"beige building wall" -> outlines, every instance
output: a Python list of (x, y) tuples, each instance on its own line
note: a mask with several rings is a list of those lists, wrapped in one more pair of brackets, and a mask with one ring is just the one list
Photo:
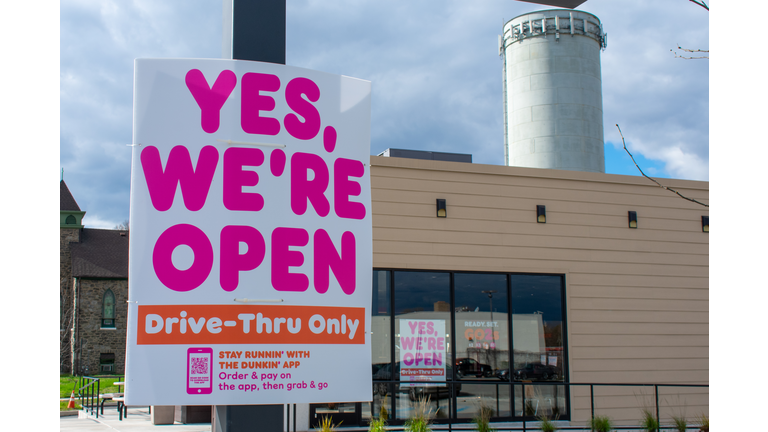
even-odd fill
[[(708, 216), (708, 208), (685, 200), (642, 177), (371, 156), (374, 268), (506, 272), (529, 272), (566, 275), (566, 310), (570, 381), (577, 383), (648, 383), (707, 384), (709, 372), (708, 235), (702, 231), (701, 216)], [(606, 414), (619, 421), (634, 422), (643, 404), (653, 406), (653, 388), (613, 388), (595, 389), (596, 415)], [(661, 420), (668, 421), (671, 414), (693, 418), (708, 411), (708, 390), (660, 389)], [(663, 179), (662, 183), (690, 197), (708, 204), (709, 186), (707, 182)], [(589, 387), (572, 391), (573, 421), (584, 422), (589, 416)], [(436, 201), (439, 197), (447, 200), (447, 218), (436, 218)], [(536, 223), (536, 205), (546, 205), (546, 224)], [(628, 229), (628, 211), (637, 211), (638, 229)]]

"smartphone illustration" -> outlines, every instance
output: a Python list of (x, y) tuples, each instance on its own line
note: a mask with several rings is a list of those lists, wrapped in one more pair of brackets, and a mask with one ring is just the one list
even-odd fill
[(187, 353), (187, 394), (210, 394), (212, 391), (212, 361), (213, 353), (212, 348), (188, 348)]

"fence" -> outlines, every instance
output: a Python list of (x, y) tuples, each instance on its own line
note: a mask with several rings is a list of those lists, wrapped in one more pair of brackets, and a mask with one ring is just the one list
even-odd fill
[(83, 410), (93, 415), (98, 419), (99, 409), (100, 379), (95, 377), (81, 376), (78, 379), (76, 392)]
[[(492, 384), (487, 381), (463, 380), (461, 386), (457, 383), (447, 383), (445, 399), (438, 404), (449, 413), (448, 418), (436, 418), (432, 430), (463, 430), (470, 426), (467, 422), (477, 411), (471, 412), (467, 411), (473, 400), (485, 400), (495, 410), (493, 427), (498, 431), (540, 431), (538, 417), (545, 416), (551, 420), (559, 414), (563, 421), (557, 422), (558, 430), (590, 430), (589, 421), (597, 415), (610, 417), (614, 430), (642, 430), (643, 410), (650, 412), (660, 425), (660, 430), (677, 430), (673, 424), (675, 418), (686, 418), (689, 424), (687, 430), (699, 430), (701, 415), (707, 415), (709, 407), (709, 384), (603, 383), (572, 383), (552, 381), (498, 383)], [(415, 399), (395, 392), (391, 394), (393, 404), (399, 412)], [(398, 414), (389, 429), (398, 431), (408, 414)], [(363, 427), (367, 418), (372, 418), (378, 411), (374, 403), (358, 424)], [(376, 381), (394, 390), (399, 387), (399, 381)], [(431, 396), (434, 402), (442, 395), (438, 393)], [(382, 401), (375, 394), (374, 400)], [(480, 388), (495, 389), (488, 391)]]

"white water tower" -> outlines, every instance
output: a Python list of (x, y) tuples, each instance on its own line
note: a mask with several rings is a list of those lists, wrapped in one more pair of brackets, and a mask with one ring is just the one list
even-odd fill
[(605, 173), (600, 53), (606, 46), (606, 37), (599, 19), (592, 14), (577, 10), (554, 9), (527, 13), (505, 23), (499, 46), (500, 54), (503, 60), (505, 148), (505, 165), (595, 172)]

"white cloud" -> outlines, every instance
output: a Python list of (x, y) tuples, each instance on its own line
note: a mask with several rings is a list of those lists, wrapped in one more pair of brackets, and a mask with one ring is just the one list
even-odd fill
[[(425, 0), (417, 2), (362, 2), (355, 0), (290, 0), (287, 5), (287, 62), (291, 65), (372, 80), (372, 153), (378, 153), (388, 147), (471, 153), (476, 163), (503, 164), (503, 142), (501, 62), (497, 54), (497, 38), (504, 20), (544, 7), (508, 0), (478, 2)], [(67, 1), (61, 3), (61, 163), (70, 189), (89, 217), (114, 224), (128, 217), (130, 147), (125, 146), (132, 141), (132, 83), (134, 57), (220, 58), (222, 7), (221, 0), (136, 0), (131, 2), (115, 1)], [(605, 140), (614, 144), (621, 142), (614, 124), (619, 123), (639, 155), (664, 162), (666, 172), (673, 177), (707, 179), (709, 168), (709, 66), (707, 61), (677, 60), (669, 50), (679, 45), (708, 48), (709, 13), (688, 1), (648, 0), (641, 2), (618, 2), (611, 0), (589, 0), (581, 9), (599, 16), (609, 36), (607, 49), (601, 54)]]

